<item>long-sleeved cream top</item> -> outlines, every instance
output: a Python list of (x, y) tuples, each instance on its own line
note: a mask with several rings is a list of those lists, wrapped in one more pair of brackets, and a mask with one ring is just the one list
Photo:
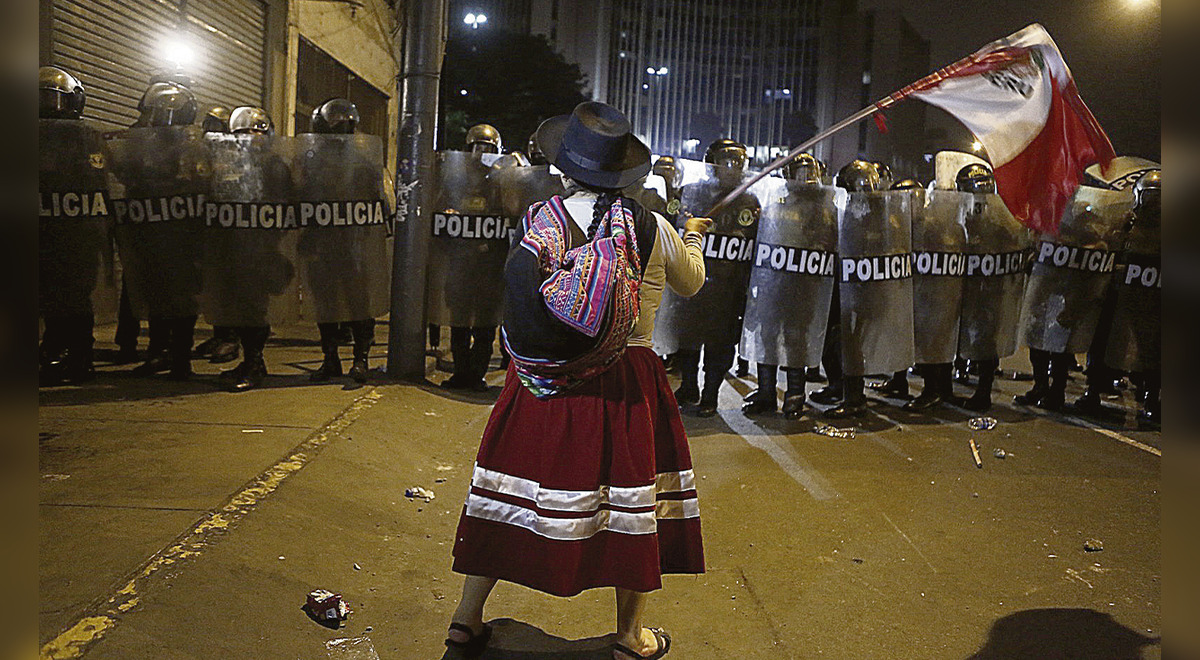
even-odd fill
[[(653, 213), (658, 226), (657, 238), (648, 263), (644, 268), (644, 273), (639, 292), (639, 318), (627, 345), (651, 347), (656, 314), (666, 285), (681, 296), (689, 297), (698, 292), (705, 281), (705, 265), (702, 250), (702, 234), (688, 231), (682, 239), (676, 229), (660, 214)], [(565, 200), (564, 205), (576, 225), (585, 233), (592, 222), (595, 194), (578, 193)]]

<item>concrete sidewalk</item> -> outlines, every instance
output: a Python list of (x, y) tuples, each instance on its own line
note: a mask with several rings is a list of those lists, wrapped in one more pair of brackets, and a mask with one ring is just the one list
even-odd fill
[[(462, 579), (450, 571), (452, 539), (479, 439), (498, 388), (481, 395), (454, 395), (435, 387), (385, 383), (308, 385), (305, 374), (321, 362), (314, 329), (286, 328), (267, 350), (272, 375), (265, 388), (237, 395), (216, 391), (211, 377), (219, 367), (196, 362), (203, 375), (190, 384), (129, 377), (107, 368), (95, 384), (41, 392), (40, 629), (43, 657), (139, 658), (437, 658)], [(1159, 457), (1112, 435), (1155, 450), (1159, 436), (1129, 429), (1129, 411), (1098, 432), (1065, 417), (999, 406), (994, 431), (971, 432), (965, 413), (949, 408), (916, 418), (876, 400), (853, 441), (816, 434), (813, 420), (747, 419), (737, 411), (749, 382), (729, 379), (716, 419), (687, 418), (701, 501), (709, 573), (698, 577), (669, 577), (651, 602), (647, 623), (668, 628), (676, 641), (669, 658), (1042, 658), (1070, 652), (1088, 658), (1159, 658)], [(488, 605), (497, 633), (485, 658), (606, 658), (612, 617), (611, 589), (562, 600), (503, 583)], [(341, 629), (326, 629), (301, 611), (307, 593), (318, 587), (342, 593), (354, 612)], [(976, 469), (966, 443), (973, 436), (984, 453), (985, 468)], [(404, 497), (409, 485), (434, 490), (431, 503)], [(998, 403), (1025, 385), (1001, 380)], [(1102, 540), (1103, 552), (1085, 552), (1084, 541)], [(993, 458), (993, 448), (1005, 448), (1010, 458)]]

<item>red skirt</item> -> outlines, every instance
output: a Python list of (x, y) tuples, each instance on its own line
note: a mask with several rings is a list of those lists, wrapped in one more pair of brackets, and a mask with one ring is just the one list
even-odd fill
[(556, 595), (569, 597), (592, 587), (613, 586), (644, 592), (661, 588), (661, 574), (704, 572), (699, 511), (688, 444), (679, 411), (660, 359), (647, 347), (630, 347), (619, 361), (604, 374), (560, 396), (541, 400), (524, 388), (511, 367), (483, 435), (468, 496), (457, 528), (453, 569), (459, 573), (503, 579)]

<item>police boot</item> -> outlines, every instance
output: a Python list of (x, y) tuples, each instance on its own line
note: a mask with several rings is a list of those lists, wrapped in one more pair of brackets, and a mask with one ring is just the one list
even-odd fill
[(820, 367), (810, 367), (805, 370), (805, 378), (807, 382), (820, 383), (827, 382), (827, 379), (821, 375)]
[(1156, 391), (1148, 397), (1144, 406), (1137, 412), (1137, 420), (1139, 428), (1148, 429), (1157, 428), (1161, 426), (1161, 406), (1159, 397)]
[(215, 335), (195, 346), (193, 353), (194, 357), (199, 358), (209, 358), (218, 345), (222, 343), (221, 339)]
[(1064, 407), (1066, 382), (1068, 371), (1071, 364), (1076, 364), (1074, 356), (1070, 354), (1055, 353), (1051, 354), (1050, 371), (1050, 383), (1046, 392), (1038, 402), (1037, 406), (1045, 410), (1056, 411), (1060, 410)]
[(263, 355), (266, 340), (270, 333), (270, 327), (248, 327), (237, 329), (244, 352), (244, 360), (239, 366), (230, 372), (224, 372), (220, 375), (225, 378), (227, 373), (231, 375), (227, 378), (228, 388), (234, 392), (240, 392), (252, 389), (261, 385), (267, 375), (267, 371)]
[(840, 401), (844, 395), (844, 388), (842, 380), (836, 380), (831, 378), (829, 384), (825, 387), (813, 393), (810, 398), (814, 402), (823, 405), (831, 405)]
[(174, 318), (171, 323), (170, 355), (170, 369), (167, 377), (172, 380), (181, 381), (189, 380), (193, 373), (191, 363), (192, 347), (196, 317)]
[(1071, 412), (1087, 416), (1099, 416), (1104, 414), (1105, 408), (1102, 403), (1100, 394), (1094, 388), (1089, 388), (1084, 391), (1082, 395), (1069, 405), (1068, 407)]
[(681, 406), (698, 403), (700, 396), (698, 384), (699, 360), (699, 351), (681, 350), (676, 353), (675, 360), (681, 374), (681, 385), (674, 392), (677, 403)]
[(904, 410), (914, 412), (924, 412), (949, 399), (948, 394), (952, 387), (952, 364), (928, 364), (923, 366), (924, 374), (924, 386), (920, 395), (903, 406)]
[(845, 395), (842, 401), (835, 407), (825, 411), (823, 416), (833, 419), (841, 419), (856, 416), (865, 412), (866, 398), (863, 388), (863, 377), (846, 376), (844, 386)]
[(787, 379), (787, 387), (784, 394), (782, 411), (785, 419), (794, 420), (802, 417), (806, 398), (805, 385), (807, 381), (806, 368), (784, 368)]
[(891, 377), (886, 380), (879, 383), (872, 383), (869, 387), (877, 392), (883, 397), (905, 399), (911, 398), (909, 394), (909, 388), (907, 376), (907, 370), (902, 370), (894, 373)]
[(735, 373), (735, 377), (740, 378), (746, 377), (749, 373), (749, 364), (747, 359), (738, 357)]
[(746, 403), (742, 407), (743, 414), (750, 416), (775, 412), (777, 408), (777, 396), (776, 392), (777, 380), (777, 365), (756, 364), (758, 384), (758, 389), (753, 392), (745, 399)]
[(321, 347), (323, 355), (322, 365), (309, 376), (310, 382), (326, 382), (333, 378), (343, 376), (343, 370), (338, 353), (338, 337), (335, 323), (323, 323), (319, 325)]
[(357, 383), (366, 383), (368, 376), (368, 356), (374, 337), (374, 319), (354, 321), (351, 325), (354, 335), (354, 354), (353, 363), (349, 373), (350, 377)]
[(700, 396), (696, 412), (696, 416), (705, 418), (715, 416), (717, 412), (719, 388), (722, 380), (720, 375), (706, 373), (705, 384)]

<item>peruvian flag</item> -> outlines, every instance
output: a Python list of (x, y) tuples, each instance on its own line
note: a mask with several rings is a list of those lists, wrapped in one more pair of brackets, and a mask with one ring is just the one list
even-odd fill
[(911, 96), (942, 108), (962, 122), (985, 148), (993, 164), (998, 193), (1015, 217), (1034, 230), (1056, 233), (1061, 215), (1072, 198), (1088, 165), (1097, 162), (1105, 169), (1115, 156), (1111, 143), (1079, 95), (1074, 80), (1054, 41), (1041, 25), (1035, 23), (1010, 36), (991, 43), (970, 56), (904, 88), (876, 104), (879, 109)]

